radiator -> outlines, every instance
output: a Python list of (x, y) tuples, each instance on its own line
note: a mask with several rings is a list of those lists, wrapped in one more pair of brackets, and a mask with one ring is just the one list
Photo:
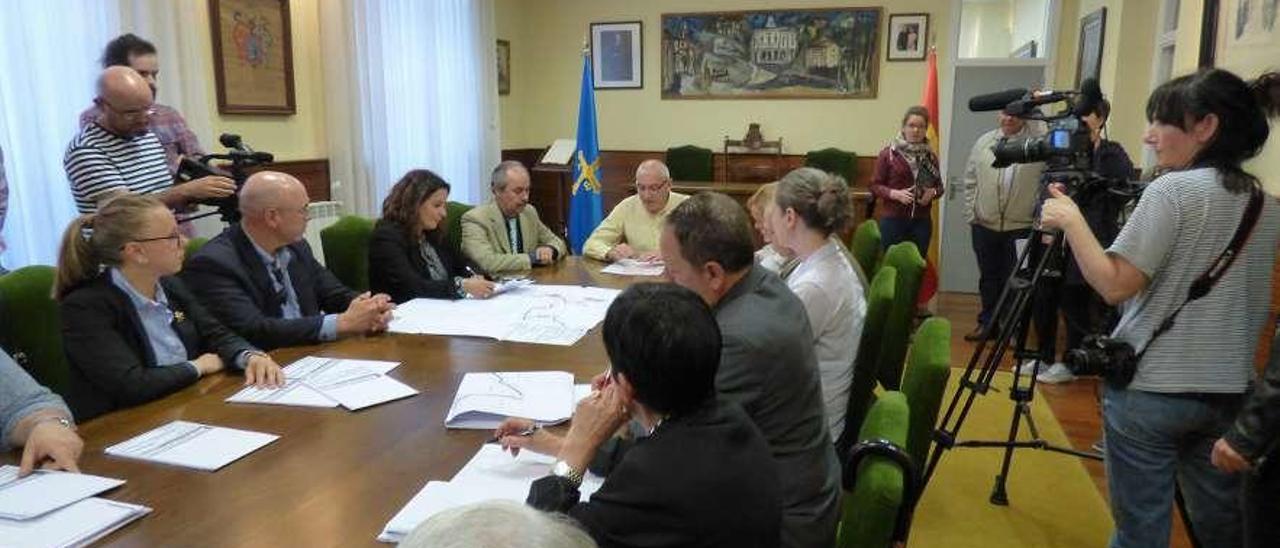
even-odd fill
[(305, 236), (317, 259), (321, 264), (325, 264), (324, 252), (320, 237), (320, 231), (336, 222), (342, 215), (342, 202), (336, 201), (323, 201), (319, 202), (311, 202), (308, 206), (309, 220), (306, 231)]

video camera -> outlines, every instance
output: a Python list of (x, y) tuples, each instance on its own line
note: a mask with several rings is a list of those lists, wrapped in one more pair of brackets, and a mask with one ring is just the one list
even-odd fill
[[(229, 150), (225, 154), (206, 154), (197, 161), (186, 157), (182, 158), (175, 176), (175, 184), (185, 183), (208, 176), (220, 176), (230, 178), (235, 184), (237, 192), (227, 197), (200, 203), (217, 206), (217, 211), (186, 217), (183, 221), (190, 221), (217, 213), (225, 223), (231, 224), (239, 221), (238, 194), (250, 174), (248, 169), (267, 165), (274, 161), (273, 154), (254, 150), (244, 143), (239, 135), (225, 133), (220, 135), (219, 142)], [(231, 163), (229, 165), (215, 166), (210, 163), (217, 160)]]

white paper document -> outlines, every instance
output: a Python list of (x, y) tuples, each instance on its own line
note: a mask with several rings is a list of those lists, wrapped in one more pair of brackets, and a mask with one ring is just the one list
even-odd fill
[(510, 372), (468, 373), (463, 377), (445, 421), (445, 427), (467, 429), (495, 429), (506, 417), (521, 417), (531, 419), (541, 424), (554, 424), (568, 420), (572, 415), (575, 403), (573, 374), (567, 372), (546, 371), (542, 372)]
[(266, 404), (312, 407), (335, 407), (340, 405), (354, 411), (382, 403), (415, 395), (418, 391), (386, 375), (390, 371), (398, 366), (400, 362), (330, 358), (307, 356), (283, 368), (286, 379), (286, 386), (276, 389), (247, 387), (228, 398), (226, 402)]
[[(0, 466), (0, 518), (15, 520), (28, 520), (74, 503), (124, 484), (124, 480), (68, 472), (36, 470), (25, 478), (18, 478), (19, 467), (11, 465)], [(0, 546), (5, 541), (0, 537)]]
[(389, 330), (398, 333), (455, 336), (475, 336), (507, 341), (568, 346), (574, 344), (603, 320), (608, 308), (620, 291), (603, 288), (535, 284), (519, 288), (489, 299), (415, 299), (399, 305), (394, 312)]
[[(536, 480), (549, 474), (554, 458), (524, 450), (517, 457), (513, 457), (494, 444), (485, 444), (477, 453), (449, 482), (429, 481), (387, 524), (377, 540), (390, 543), (399, 542), (421, 523), (435, 514), (459, 506), (496, 499), (520, 502), (526, 501), (531, 484)], [(592, 494), (604, 483), (602, 478), (588, 472), (579, 489), (583, 500), (589, 500)]]
[(631, 259), (622, 259), (611, 264), (602, 269), (603, 273), (626, 276), (661, 276), (664, 272), (664, 263), (660, 262), (644, 262)]
[(19, 521), (15, 520), (0, 519), (0, 546), (9, 546), (29, 548), (79, 547), (87, 546), (152, 511), (147, 507), (99, 498), (88, 498), (33, 519)]
[(565, 165), (569, 164), (572, 159), (574, 153), (577, 149), (577, 140), (572, 138), (562, 138), (554, 141), (542, 158), (539, 163), (546, 164)]
[(104, 449), (107, 455), (137, 459), (209, 471), (214, 471), (278, 439), (277, 435), (208, 425), (178, 420)]
[(498, 295), (516, 290), (533, 285), (535, 281), (528, 278), (515, 278), (498, 281), (495, 285), (491, 295)]

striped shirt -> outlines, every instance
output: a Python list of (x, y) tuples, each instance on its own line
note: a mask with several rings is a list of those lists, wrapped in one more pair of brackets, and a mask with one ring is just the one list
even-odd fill
[(1203, 168), (1168, 173), (1151, 183), (1108, 252), (1124, 257), (1150, 279), (1147, 288), (1121, 305), (1122, 316), (1112, 336), (1131, 344), (1137, 351), (1147, 348), (1130, 389), (1162, 393), (1244, 393), (1252, 382), (1254, 349), (1268, 314), (1271, 275), (1280, 233), (1280, 203), (1267, 195), (1257, 223), (1241, 254), (1207, 295), (1185, 306), (1170, 329), (1146, 347), (1156, 328), (1187, 298), (1189, 287), (1227, 247), (1240, 222), (1249, 200), (1247, 193), (1234, 194), (1223, 188), (1217, 169)]
[(116, 136), (96, 123), (85, 127), (70, 143), (64, 157), (64, 167), (69, 179), (78, 210), (82, 213), (96, 213), (98, 200), (106, 194), (119, 191), (126, 191), (144, 195), (165, 191), (173, 185), (173, 176), (166, 163), (165, 152), (158, 138), (150, 131), (131, 138)]

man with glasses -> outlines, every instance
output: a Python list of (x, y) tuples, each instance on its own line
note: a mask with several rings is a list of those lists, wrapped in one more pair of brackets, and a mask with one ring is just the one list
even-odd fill
[(659, 260), (658, 241), (662, 224), (669, 212), (689, 197), (671, 190), (671, 178), (667, 166), (657, 159), (649, 159), (641, 163), (636, 170), (635, 181), (636, 194), (621, 201), (592, 233), (584, 246), (584, 255), (599, 260), (611, 262), (626, 259), (634, 259), (647, 262)]
[(228, 178), (209, 176), (174, 187), (173, 176), (165, 159), (165, 151), (158, 137), (148, 128), (151, 116), (155, 111), (151, 88), (141, 75), (129, 67), (115, 66), (105, 69), (97, 81), (97, 96), (94, 101), (103, 113), (95, 122), (83, 128), (69, 145), (64, 157), (64, 167), (70, 181), (77, 208), (83, 214), (94, 213), (104, 199), (121, 192), (154, 195), (172, 209), (182, 209), (194, 202), (227, 197), (235, 192), (235, 184)]
[(223, 323), (258, 347), (267, 350), (334, 340), (340, 337), (386, 331), (393, 306), (388, 295), (355, 294), (316, 260), (304, 236), (308, 220), (306, 189), (298, 179), (285, 173), (262, 171), (249, 176), (240, 194), (239, 203), (242, 219), (211, 240), (188, 259), (180, 275), (205, 306)]

